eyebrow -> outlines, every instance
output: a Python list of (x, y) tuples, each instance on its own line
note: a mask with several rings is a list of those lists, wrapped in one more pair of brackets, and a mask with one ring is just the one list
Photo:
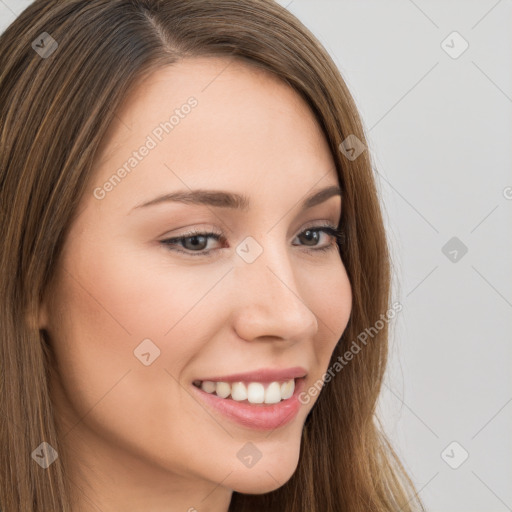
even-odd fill
[[(237, 209), (243, 211), (248, 211), (250, 204), (250, 200), (246, 195), (224, 191), (200, 189), (185, 191), (178, 191), (159, 196), (149, 201), (134, 207), (132, 211), (139, 208), (143, 208), (168, 202), (174, 202), (197, 205), (204, 205), (221, 208)], [(342, 190), (338, 185), (333, 185), (320, 190), (314, 193), (303, 200), (300, 206), (302, 210), (308, 209), (324, 202), (334, 196), (342, 196)]]

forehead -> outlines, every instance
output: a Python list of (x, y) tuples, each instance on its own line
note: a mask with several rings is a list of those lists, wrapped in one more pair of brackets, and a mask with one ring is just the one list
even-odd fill
[[(315, 181), (327, 175), (321, 184), (326, 185), (337, 182), (332, 156), (322, 131), (309, 107), (296, 91), (271, 74), (240, 61), (214, 57), (190, 59), (159, 69), (141, 81), (125, 98), (104, 140), (95, 164), (94, 187), (102, 186), (110, 180), (114, 183), (105, 198), (124, 206), (132, 205), (157, 192), (190, 186), (248, 189), (267, 185), (267, 193), (291, 187), (298, 177), (306, 185), (313, 186)], [(116, 173), (122, 175), (121, 180), (111, 179)]]

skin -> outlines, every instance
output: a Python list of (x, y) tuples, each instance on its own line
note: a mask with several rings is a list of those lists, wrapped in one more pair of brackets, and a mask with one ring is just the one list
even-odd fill
[[(265, 493), (282, 486), (297, 468), (302, 427), (317, 398), (313, 397), (292, 422), (264, 433), (235, 423), (195, 400), (189, 391), (195, 378), (272, 368), (302, 366), (307, 370), (306, 389), (323, 377), (336, 344), (349, 321), (352, 299), (350, 283), (333, 237), (320, 231), (316, 247), (332, 244), (330, 251), (309, 253), (304, 229), (327, 223), (338, 226), (342, 202), (338, 195), (308, 210), (300, 211), (299, 204), (311, 192), (339, 183), (328, 144), (307, 104), (287, 85), (268, 74), (239, 62), (210, 57), (188, 59), (155, 72), (126, 98), (96, 160), (88, 191), (82, 199), (64, 246), (52, 290), (42, 302), (38, 328), (47, 330), (55, 354), (57, 371), (51, 385), (57, 420), (64, 433), (63, 441), (70, 458), (69, 472), (76, 495), (76, 511), (227, 512), (233, 490), (244, 493)], [(149, 133), (192, 95), (199, 103), (103, 200), (95, 198), (92, 191), (101, 185), (142, 145)], [(166, 202), (146, 208), (133, 208), (164, 193), (191, 188), (223, 190), (248, 195), (251, 207), (245, 212), (226, 208)], [(187, 233), (190, 229), (222, 231), (225, 241), (210, 240), (195, 251), (214, 249), (212, 257), (184, 255), (164, 246), (160, 241)], [(249, 235), (262, 246), (263, 253), (250, 265), (237, 254), (236, 247)], [(133, 352), (147, 337), (159, 348), (161, 355), (146, 367)], [(261, 459), (249, 469), (235, 455), (250, 440), (262, 454)]]

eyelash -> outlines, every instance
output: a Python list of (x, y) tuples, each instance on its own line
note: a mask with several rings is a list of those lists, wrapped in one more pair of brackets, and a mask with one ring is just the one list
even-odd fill
[[(170, 250), (192, 256), (204, 256), (211, 257), (215, 249), (196, 251), (185, 250), (177, 248), (177, 243), (181, 242), (186, 239), (198, 236), (212, 238), (217, 241), (221, 240), (223, 237), (221, 233), (211, 232), (202, 232), (195, 230), (193, 230), (179, 237), (175, 237), (163, 240), (160, 242)], [(309, 231), (323, 232), (334, 237), (338, 245), (339, 244), (343, 243), (345, 235), (344, 230), (330, 225), (320, 225), (306, 228), (306, 229), (299, 233), (299, 235)], [(308, 253), (315, 254), (313, 253), (325, 252), (334, 248), (334, 244), (330, 244), (322, 247), (314, 248), (310, 248), (306, 247), (304, 250)]]

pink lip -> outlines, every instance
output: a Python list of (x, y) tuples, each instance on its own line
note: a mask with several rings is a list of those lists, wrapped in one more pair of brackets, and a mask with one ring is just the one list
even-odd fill
[[(305, 385), (305, 379), (299, 377), (295, 382), (295, 389), (292, 397), (275, 404), (251, 404), (246, 401), (236, 401), (229, 398), (225, 399), (213, 394), (208, 393), (193, 385), (191, 387), (193, 392), (197, 394), (198, 398), (211, 408), (221, 413), (228, 418), (246, 427), (257, 430), (272, 430), (290, 423), (296, 416), (302, 405), (298, 398)], [(250, 374), (252, 380), (254, 374)], [(242, 376), (246, 379), (246, 374)]]
[(261, 383), (277, 381), (284, 381), (299, 378), (306, 376), (307, 372), (303, 367), (293, 367), (292, 368), (282, 369), (274, 369), (266, 368), (250, 372), (234, 374), (225, 376), (220, 376), (198, 379), (197, 380), (205, 381), (226, 382), (261, 382)]

